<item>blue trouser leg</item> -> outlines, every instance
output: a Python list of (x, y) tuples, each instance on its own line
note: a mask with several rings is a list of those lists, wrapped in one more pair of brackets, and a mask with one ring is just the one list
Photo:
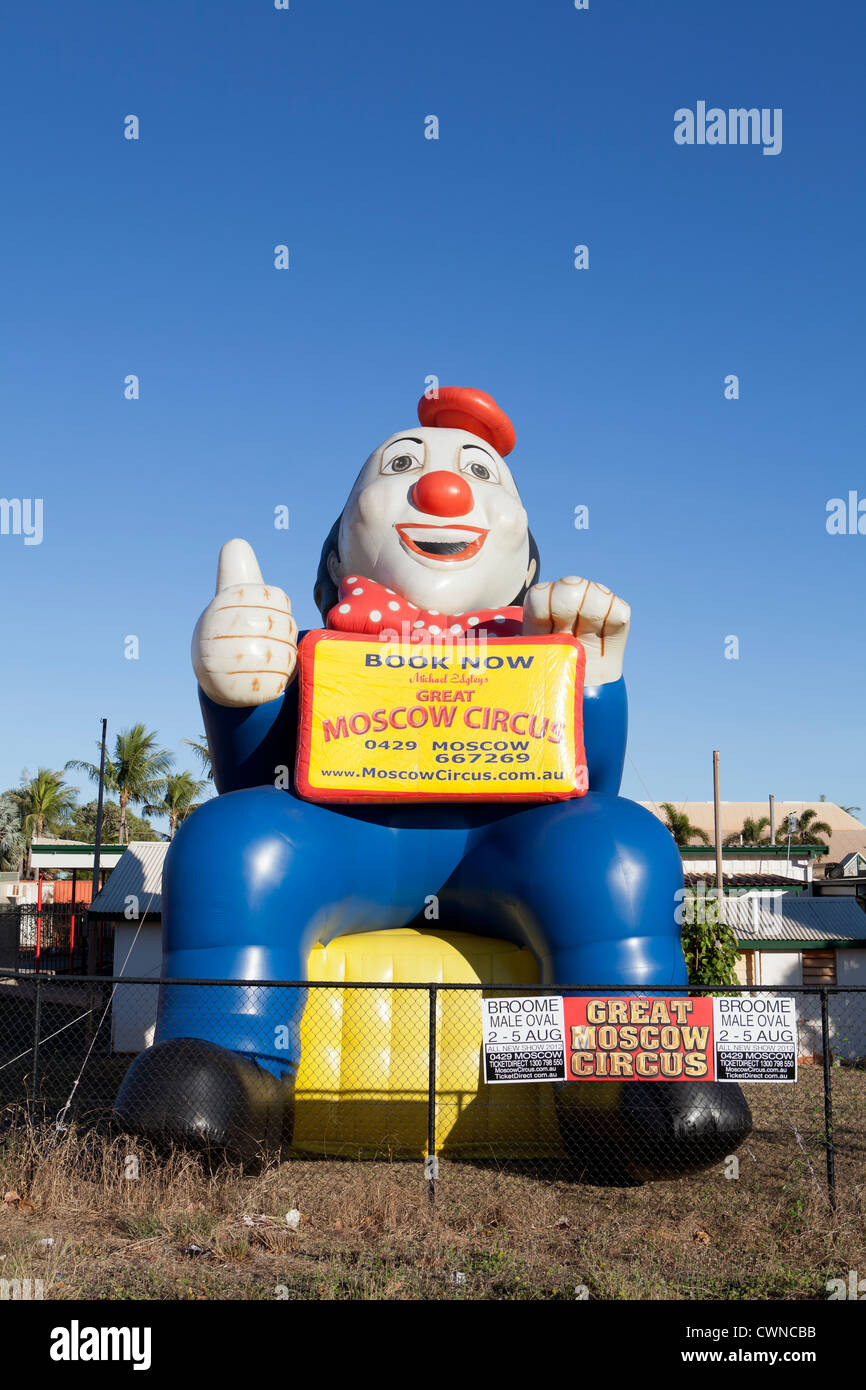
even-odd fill
[[(677, 992), (688, 983), (676, 914), (682, 888), (681, 860), (672, 836), (655, 817), (632, 801), (593, 792), (584, 798), (528, 809), (477, 832), (454, 880), (497, 906), (502, 920), (524, 936), (540, 959), (546, 983), (631, 991), (657, 985)], [(554, 1084), (554, 1100), (563, 1146), (590, 1180), (621, 1183), (671, 1176), (706, 1166), (733, 1152), (752, 1126), (749, 1110), (739, 1087), (703, 1082), (590, 1079)]]
[[(396, 815), (375, 821), (301, 801), (271, 787), (228, 793), (201, 807), (180, 830), (167, 857), (163, 888), (164, 978), (305, 980), (310, 948), (339, 934), (399, 926), (412, 918), (458, 862), (466, 843), (466, 830), (458, 823), (441, 825), (431, 834), (422, 819)], [(210, 988), (162, 986), (156, 1042), (185, 1036), (205, 1039), (251, 1056), (277, 1075), (294, 1074), (299, 1058), (299, 1027), (306, 991), (257, 987), (214, 986)]]
[(491, 931), (496, 929), (531, 946), (541, 963), (544, 979), (552, 984), (684, 986), (688, 981), (675, 915), (682, 878), (681, 860), (673, 838), (656, 817), (635, 803), (619, 797), (592, 793), (582, 798), (527, 808), (474, 832), (467, 853), (449, 887), (449, 902), (472, 903), (473, 926), (487, 913)]
[[(165, 983), (162, 989), (156, 1043), (189, 1037), (227, 1050), (214, 1056), (192, 1048), (144, 1053), (129, 1070), (117, 1102), (117, 1114), (136, 1132), (177, 1134), (251, 1150), (286, 1137), (288, 1090), (271, 1079), (293, 1077), (298, 1068), (308, 951), (340, 934), (400, 926), (419, 914), (430, 894), (440, 899), (439, 927), (508, 937), (532, 948), (547, 984), (632, 990), (651, 985), (679, 991), (688, 983), (675, 916), (683, 879), (677, 846), (664, 826), (638, 805), (605, 793), (513, 811), (505, 806), (333, 808), (310, 804), (269, 787), (226, 794), (200, 808), (181, 829), (167, 858), (163, 897)], [(750, 1113), (738, 1088), (710, 1083), (597, 1081), (563, 1083), (553, 1089), (563, 1143), (588, 1172), (616, 1182), (699, 1168), (733, 1150), (750, 1128)], [(229, 981), (208, 991), (171, 982), (183, 977)], [(238, 983), (255, 979), (299, 981), (294, 989)]]
[[(365, 818), (304, 802), (269, 787), (227, 794), (205, 805), (182, 827), (167, 858), (163, 902), (165, 978), (304, 980), (310, 948), (339, 934), (398, 926), (410, 920), (446, 882), (440, 925), (504, 935), (530, 945), (550, 983), (684, 985), (686, 977), (674, 913), (681, 876), (679, 856), (669, 833), (649, 812), (621, 798), (599, 795), (467, 819), (405, 808)], [(192, 1035), (250, 1055), (279, 1075), (297, 1068), (305, 991), (226, 985), (208, 989), (163, 986), (156, 1041)]]

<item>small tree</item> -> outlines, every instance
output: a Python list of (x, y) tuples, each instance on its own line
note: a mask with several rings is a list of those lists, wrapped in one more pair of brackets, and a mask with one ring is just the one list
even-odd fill
[(713, 887), (709, 892), (687, 893), (683, 905), (681, 939), (690, 983), (718, 987), (728, 986), (735, 983), (735, 964), (740, 951), (732, 927), (720, 919), (718, 895)]
[(671, 802), (661, 803), (661, 808), (665, 813), (665, 822), (675, 841), (680, 846), (688, 846), (695, 837), (702, 843), (709, 844), (711, 839), (702, 828), (693, 825), (690, 821), (687, 814), (677, 811)]
[(45, 834), (54, 834), (67, 824), (76, 804), (77, 789), (66, 784), (62, 773), (41, 767), (36, 775), (8, 794), (17, 809), (24, 838), (28, 845), (34, 838), (38, 840)]
[(24, 850), (24, 839), (19, 812), (14, 801), (9, 794), (0, 797), (0, 869), (7, 871), (12, 870), (20, 871)]
[[(97, 802), (93, 800), (75, 808), (73, 820), (63, 831), (64, 838), (89, 842), (95, 841)], [(120, 808), (117, 801), (105, 799), (103, 810), (102, 839), (105, 844), (118, 843), (120, 824)], [(130, 808), (126, 809), (126, 825), (130, 840), (143, 841), (155, 841), (161, 838), (149, 821), (135, 814)]]
[[(818, 844), (826, 845), (827, 841), (823, 837), (832, 835), (832, 828), (825, 822), (816, 819), (818, 813), (813, 808), (806, 808), (797, 819), (797, 827), (790, 835), (791, 843), (799, 845)], [(784, 844), (788, 842), (789, 831), (786, 823), (777, 833), (777, 843)]]
[(195, 779), (190, 772), (184, 771), (166, 777), (160, 802), (146, 805), (144, 809), (147, 814), (164, 815), (169, 819), (169, 839), (173, 839), (176, 828), (197, 808), (197, 800), (206, 786), (206, 781)]
[(724, 846), (734, 846), (740, 844), (747, 846), (753, 846), (763, 843), (769, 843), (769, 839), (763, 840), (764, 831), (769, 829), (770, 823), (769, 817), (762, 817), (758, 819), (747, 817), (743, 823), (742, 829), (726, 836), (723, 842)]
[[(105, 787), (118, 795), (120, 810), (119, 843), (129, 843), (127, 808), (130, 804), (144, 804), (159, 795), (171, 770), (172, 758), (170, 750), (156, 748), (157, 733), (147, 730), (142, 723), (116, 734), (114, 756), (105, 760)], [(71, 759), (66, 766), (83, 771), (94, 781), (99, 781), (99, 767), (95, 764)]]
[(198, 740), (186, 739), (182, 741), (193, 750), (200, 762), (203, 771), (208, 781), (213, 781), (213, 765), (206, 735), (202, 734)]

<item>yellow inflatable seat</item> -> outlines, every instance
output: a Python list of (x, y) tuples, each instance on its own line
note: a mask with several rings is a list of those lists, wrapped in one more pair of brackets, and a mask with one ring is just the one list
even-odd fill
[(480, 991), (448, 990), (447, 985), (493, 981), (504, 984), (537, 984), (537, 962), (528, 950), (502, 940), (440, 930), (403, 928), (341, 937), (312, 951), (308, 964), (309, 980), (349, 986), (354, 982), (382, 982), (379, 989), (310, 988), (301, 1028), (302, 1056), (297, 1083), (293, 1148), (299, 1153), (339, 1156), (422, 1157), (428, 1150), (429, 991), (392, 989), (391, 984), (429, 982), (438, 984), (436, 1016), (436, 1152), (481, 1157), (561, 1157), (551, 1085), (483, 1085)]

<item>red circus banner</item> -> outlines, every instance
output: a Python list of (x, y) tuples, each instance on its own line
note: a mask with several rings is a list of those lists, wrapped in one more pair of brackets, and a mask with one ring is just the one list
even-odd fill
[(565, 997), (566, 1077), (570, 1080), (605, 1079), (687, 1081), (709, 1081), (716, 1080), (713, 1044), (713, 1002), (712, 998), (658, 997), (629, 998), (622, 997)]

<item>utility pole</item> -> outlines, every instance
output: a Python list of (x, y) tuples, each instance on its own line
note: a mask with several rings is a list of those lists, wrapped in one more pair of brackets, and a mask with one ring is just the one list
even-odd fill
[[(100, 867), (103, 815), (106, 750), (107, 718), (102, 718), (101, 750), (94, 851), (92, 897), (95, 898), (99, 890)], [(96, 940), (93, 920), (89, 916), (88, 935), (87, 972), (91, 976), (96, 974), (97, 961)]]
[(718, 919), (720, 923), (724, 923), (724, 905), (721, 828), (720, 819), (719, 750), (714, 750), (713, 755), (714, 812), (715, 857), (716, 863), (716, 881), (718, 908)]
[(775, 844), (775, 798), (773, 794), (769, 794), (769, 817), (770, 823), (769, 832), (771, 845)]

